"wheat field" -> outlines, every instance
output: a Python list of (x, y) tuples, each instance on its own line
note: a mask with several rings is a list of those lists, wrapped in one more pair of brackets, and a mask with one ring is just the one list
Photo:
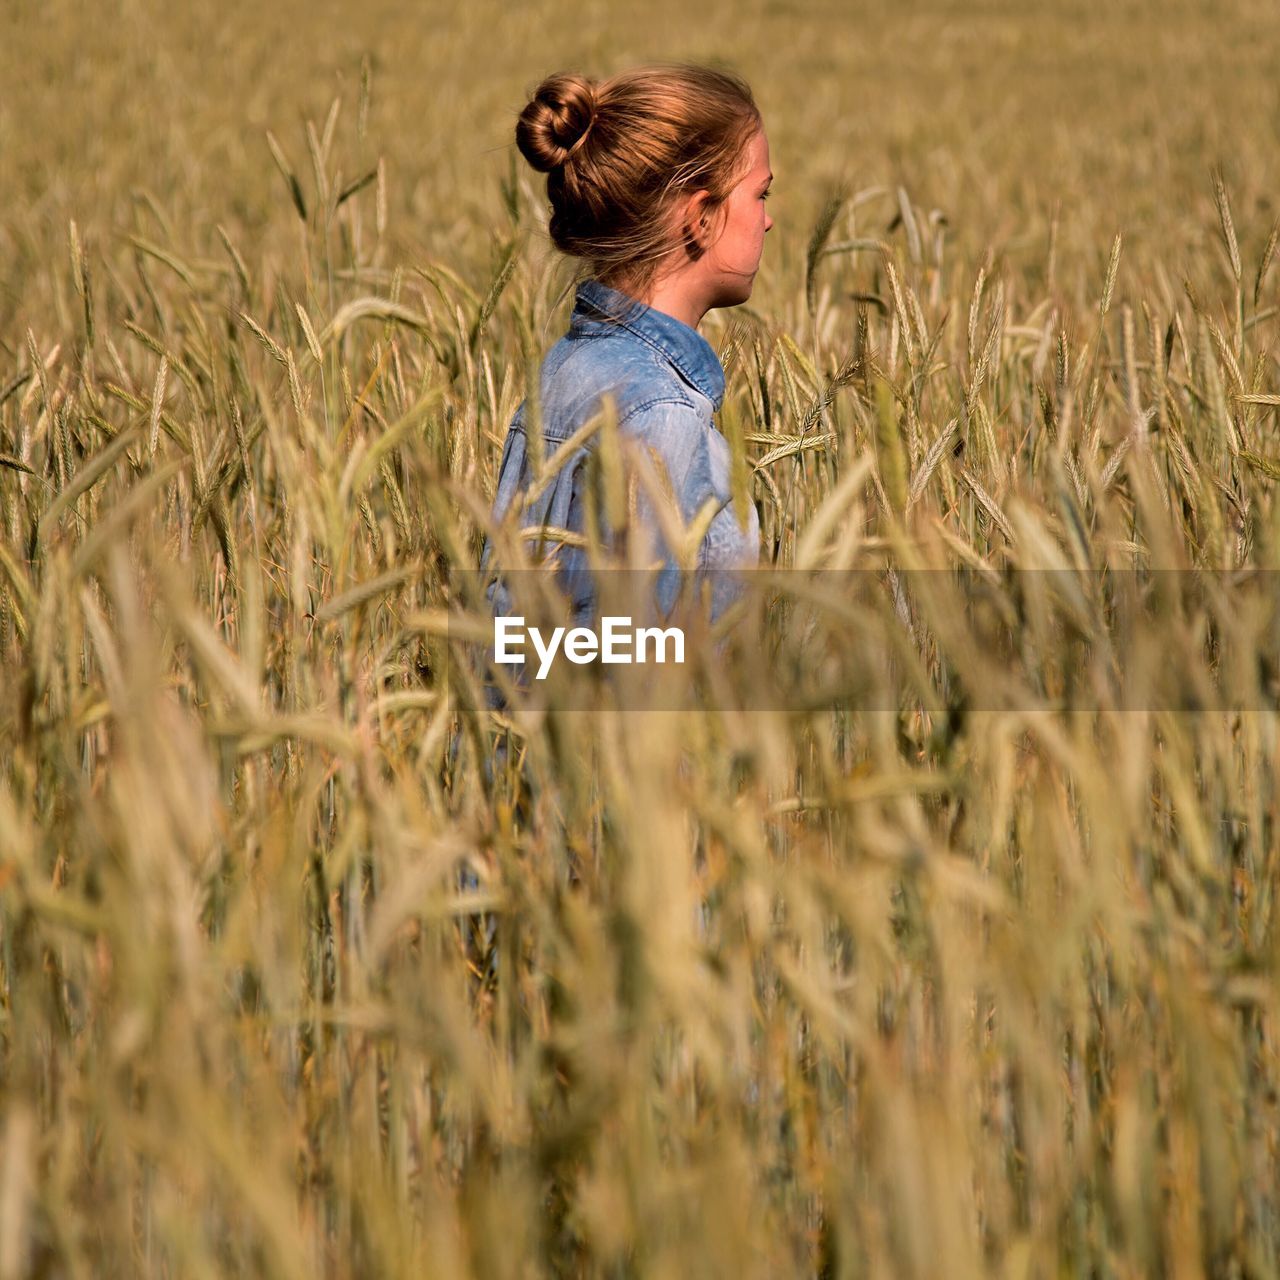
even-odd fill
[[(1270, 1277), (1280, 1273), (1277, 610), (1280, 522), (1279, 44), (1270, 4), (789, 3), (577, 9), (553, 4), (186, 6), (18, 2), (0, 22), (0, 820), (0, 1276)], [(568, 314), (564, 271), (547, 246), (545, 194), (512, 147), (514, 117), (543, 73), (675, 58), (724, 60), (753, 83), (771, 137), (776, 221), (751, 303), (703, 323), (725, 366), (736, 493), (759, 507), (764, 561), (806, 604), (756, 617), (712, 704), (657, 714), (602, 701), (587, 715), (544, 704), (490, 716), (454, 647), (480, 619), (471, 589), (507, 422)], [(751, 692), (780, 670), (808, 692), (761, 703)]]

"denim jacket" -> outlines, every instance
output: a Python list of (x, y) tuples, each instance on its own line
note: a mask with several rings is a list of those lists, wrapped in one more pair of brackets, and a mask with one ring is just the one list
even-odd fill
[[(649, 445), (665, 465), (683, 521), (687, 524), (710, 496), (718, 506), (699, 547), (697, 570), (754, 568), (759, 558), (759, 523), (754, 504), (749, 505), (745, 528), (739, 524), (729, 493), (730, 445), (711, 421), (726, 391), (723, 369), (713, 348), (694, 328), (593, 278), (578, 285), (569, 329), (547, 354), (539, 372), (544, 459), (596, 413), (606, 392), (615, 398), (619, 433)], [(587, 494), (585, 464), (599, 437), (594, 435), (572, 453), (519, 521), (523, 527), (545, 524), (583, 533), (583, 504)], [(494, 521), (500, 521), (517, 495), (528, 489), (532, 475), (525, 401), (517, 409), (505, 439), (493, 507)], [(730, 601), (733, 589), (718, 579), (713, 583), (713, 618)], [(659, 534), (655, 546), (673, 575), (675, 564)], [(583, 557), (570, 552), (561, 562), (582, 564)]]

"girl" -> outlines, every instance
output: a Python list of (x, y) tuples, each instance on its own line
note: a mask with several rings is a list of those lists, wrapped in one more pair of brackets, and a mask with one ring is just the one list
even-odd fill
[[(759, 524), (753, 504), (741, 523), (730, 500), (728, 443), (711, 421), (724, 396), (725, 378), (718, 356), (697, 328), (707, 311), (748, 301), (771, 220), (765, 206), (772, 176), (763, 122), (748, 86), (732, 73), (677, 63), (638, 68), (599, 82), (566, 72), (544, 79), (519, 117), (514, 136), (521, 153), (537, 171), (547, 173), (551, 239), (559, 250), (582, 263), (569, 330), (545, 356), (540, 373), (537, 408), (522, 402), (505, 439), (493, 508), (495, 525), (517, 501), (519, 523), (583, 532), (587, 461), (598, 435), (573, 449), (543, 486), (534, 485), (530, 432), (540, 431), (543, 458), (550, 457), (612, 397), (620, 436), (645, 446), (665, 471), (680, 517), (687, 525), (709, 500), (714, 513), (698, 548), (698, 570), (747, 568), (759, 562)], [(635, 515), (652, 539), (662, 524), (641, 488)], [(713, 581), (712, 618), (730, 596)], [(651, 544), (675, 573), (671, 545)], [(560, 563), (583, 563), (582, 551), (569, 550)], [(590, 608), (590, 598), (577, 594), (574, 607)]]

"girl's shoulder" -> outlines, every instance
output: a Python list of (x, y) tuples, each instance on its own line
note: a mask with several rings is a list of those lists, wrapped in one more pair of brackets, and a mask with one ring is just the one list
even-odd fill
[(566, 334), (548, 353), (542, 365), (540, 384), (543, 433), (548, 439), (565, 440), (600, 410), (606, 396), (612, 397), (620, 421), (642, 412), (649, 405), (663, 404), (682, 405), (710, 425), (714, 408), (710, 399), (689, 383), (662, 353), (625, 329), (615, 334), (586, 337)]

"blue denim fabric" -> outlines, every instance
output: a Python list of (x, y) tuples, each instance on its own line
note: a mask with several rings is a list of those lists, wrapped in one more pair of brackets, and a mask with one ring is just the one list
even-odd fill
[[(724, 397), (725, 375), (714, 349), (694, 328), (593, 278), (578, 285), (569, 329), (549, 350), (539, 371), (543, 456), (545, 460), (600, 410), (605, 394), (614, 398), (620, 435), (647, 444), (665, 467), (682, 520), (688, 524), (710, 496), (717, 508), (699, 548), (695, 572), (752, 568), (759, 563), (759, 523), (754, 504), (749, 505), (746, 527), (740, 526), (730, 498), (730, 444), (711, 422)], [(544, 525), (585, 533), (585, 504), (590, 495), (585, 467), (599, 440), (598, 433), (572, 451), (519, 518), (521, 528)], [(517, 497), (529, 491), (533, 475), (528, 435), (532, 427), (527, 400), (517, 408), (505, 439), (492, 511), (495, 523), (502, 520)], [(572, 624), (590, 621), (594, 607), (594, 587), (582, 548), (558, 545), (559, 579), (571, 598)], [(641, 491), (634, 516), (662, 565), (655, 586), (659, 609), (669, 610), (679, 583), (675, 559), (662, 536), (648, 498)], [(717, 618), (740, 592), (731, 575), (717, 574), (711, 579), (711, 619)], [(500, 581), (488, 593), (494, 614), (510, 613), (508, 592)], [(488, 567), (493, 547), (486, 538), (481, 564)], [(501, 699), (491, 687), (486, 694), (491, 706), (501, 706)]]
[[(759, 523), (752, 503), (745, 528), (740, 526), (732, 506), (729, 482), (730, 446), (711, 421), (725, 394), (724, 373), (714, 349), (697, 331), (673, 317), (592, 279), (579, 284), (569, 329), (545, 356), (540, 373), (542, 433), (546, 458), (600, 410), (603, 395), (612, 394), (617, 407), (619, 432), (648, 444), (665, 465), (683, 521), (689, 522), (709, 496), (719, 505), (699, 549), (698, 570), (754, 567), (759, 560)], [(586, 461), (598, 438), (594, 436), (570, 455), (546, 488), (521, 516), (521, 527), (546, 524), (582, 533)], [(515, 497), (528, 489), (533, 469), (528, 446), (527, 402), (521, 403), (506, 435), (493, 506), (494, 520), (502, 519)], [(577, 548), (562, 548), (561, 562), (571, 574), (585, 560)], [(654, 521), (651, 530), (656, 550), (674, 565)], [(728, 603), (729, 594), (713, 591), (713, 617)], [(643, 495), (638, 502), (642, 522), (650, 509)]]

